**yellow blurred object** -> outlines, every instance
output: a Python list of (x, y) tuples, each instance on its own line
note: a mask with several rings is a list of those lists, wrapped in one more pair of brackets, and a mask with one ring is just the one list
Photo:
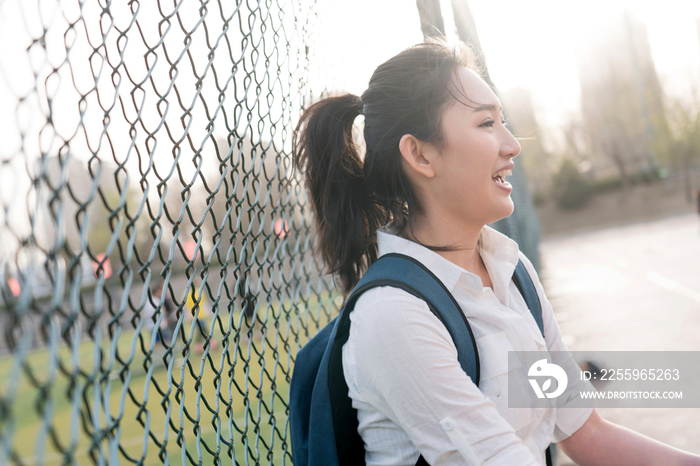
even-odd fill
[(195, 288), (194, 292), (188, 288), (186, 299), (186, 305), (185, 309), (189, 311), (185, 314), (190, 318), (193, 319), (195, 318), (200, 320), (205, 319), (211, 314), (211, 305), (207, 297), (206, 293), (202, 293), (201, 299), (199, 299), (199, 289)]

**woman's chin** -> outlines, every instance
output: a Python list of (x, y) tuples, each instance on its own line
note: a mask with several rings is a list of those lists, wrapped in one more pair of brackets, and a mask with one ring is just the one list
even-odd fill
[(508, 198), (508, 203), (500, 207), (497, 212), (494, 212), (494, 220), (488, 223), (494, 223), (498, 221), (508, 217), (512, 215), (514, 211), (514, 205), (509, 196)]

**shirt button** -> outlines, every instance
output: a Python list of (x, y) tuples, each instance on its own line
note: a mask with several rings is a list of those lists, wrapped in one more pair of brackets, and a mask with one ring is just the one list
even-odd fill
[(537, 417), (542, 417), (543, 413), (544, 413), (544, 409), (543, 408), (539, 408), (537, 411)]
[(445, 431), (450, 431), (453, 429), (453, 425), (451, 421), (445, 421), (443, 425)]

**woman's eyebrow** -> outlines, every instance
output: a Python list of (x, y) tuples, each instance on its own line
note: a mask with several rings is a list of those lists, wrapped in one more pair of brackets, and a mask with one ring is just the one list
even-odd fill
[(473, 108), (474, 113), (475, 112), (486, 111), (497, 111), (501, 112), (502, 108), (501, 107), (494, 104), (483, 104)]

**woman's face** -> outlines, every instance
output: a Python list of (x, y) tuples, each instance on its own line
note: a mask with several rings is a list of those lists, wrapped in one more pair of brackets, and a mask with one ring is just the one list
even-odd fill
[(471, 106), (457, 102), (444, 110), (442, 122), (443, 146), (440, 155), (434, 160), (436, 177), (433, 186), (442, 209), (452, 218), (471, 223), (487, 224), (508, 216), (513, 212), (513, 203), (510, 197), (512, 187), (505, 179), (501, 170), (511, 169), (514, 165), (511, 159), (520, 153), (520, 145), (504, 124), (500, 102), (489, 86), (475, 72), (461, 67), (458, 73), (463, 92), (469, 99), (459, 98)]

